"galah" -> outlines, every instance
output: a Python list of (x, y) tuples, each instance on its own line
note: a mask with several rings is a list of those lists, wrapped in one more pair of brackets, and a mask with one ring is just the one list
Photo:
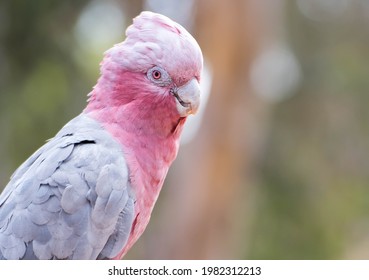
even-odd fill
[(164, 16), (150, 12), (142, 12), (126, 30), (126, 39), (106, 52), (100, 68), (101, 75), (96, 85), (89, 94), (88, 104), (82, 113), (69, 122), (50, 140), (30, 157), (15, 171), (0, 197), (0, 259), (119, 259), (128, 251), (141, 235), (146, 227), (170, 165), (177, 155), (180, 135), (187, 117), (198, 110), (200, 99), (199, 81), (203, 63), (202, 53), (196, 41), (183, 27)]

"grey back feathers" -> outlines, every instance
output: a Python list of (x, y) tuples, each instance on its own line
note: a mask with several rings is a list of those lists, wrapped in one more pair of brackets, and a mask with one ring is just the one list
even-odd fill
[(0, 196), (0, 259), (91, 259), (110, 258), (114, 257), (122, 250), (128, 239), (134, 217), (134, 197), (131, 190), (128, 169), (121, 146), (103, 129), (99, 123), (83, 114), (81, 114), (70, 122), (52, 139), (37, 151), (15, 171), (10, 181)]

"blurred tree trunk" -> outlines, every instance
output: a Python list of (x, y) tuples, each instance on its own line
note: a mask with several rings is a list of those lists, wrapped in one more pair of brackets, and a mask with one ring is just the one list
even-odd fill
[(144, 4), (144, 0), (134, 0), (136, 1), (128, 0), (124, 0), (118, 3), (122, 4), (121, 5), (123, 10), (126, 17), (126, 22), (127, 26), (131, 25), (132, 23), (132, 19), (138, 15), (140, 14), (140, 13), (143, 9)]
[(249, 223), (252, 215), (249, 210), (253, 200), (249, 187), (252, 181), (252, 173), (250, 162), (256, 158), (259, 142), (258, 136), (262, 135), (267, 109), (264, 103), (259, 100), (256, 95), (250, 94), (248, 78), (250, 64), (257, 53), (264, 37), (264, 27), (268, 21), (266, 13), (267, 5), (257, 1), (213, 1), (204, 0), (196, 2), (196, 21), (194, 33), (212, 70), (213, 76), (212, 91), (200, 132), (190, 144), (181, 147), (178, 158), (169, 173), (164, 190), (164, 200), (159, 201), (156, 211), (160, 218), (154, 217), (156, 228), (148, 230), (156, 232), (144, 236), (145, 242), (151, 248), (146, 256), (151, 258), (194, 259), (241, 258), (247, 244), (244, 227)]

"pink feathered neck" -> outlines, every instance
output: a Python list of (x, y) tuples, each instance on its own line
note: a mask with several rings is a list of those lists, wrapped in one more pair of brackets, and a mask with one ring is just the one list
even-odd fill
[[(102, 76), (90, 95), (90, 102), (84, 112), (101, 123), (121, 145), (130, 171), (131, 185), (136, 197), (135, 211), (136, 216), (129, 239), (123, 250), (115, 259), (119, 259), (127, 252), (140, 236), (148, 224), (151, 213), (163, 184), (170, 165), (177, 155), (179, 143), (179, 137), (186, 119), (180, 117), (175, 110), (174, 99), (170, 96), (165, 97), (157, 96), (154, 100), (152, 92), (144, 92), (149, 90), (140, 73), (121, 72), (121, 77), (115, 81), (122, 81), (113, 85), (109, 77)], [(100, 96), (105, 96), (104, 100)]]

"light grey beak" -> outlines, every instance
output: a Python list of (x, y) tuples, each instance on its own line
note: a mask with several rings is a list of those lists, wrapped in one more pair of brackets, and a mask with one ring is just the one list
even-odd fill
[(191, 114), (195, 114), (197, 111), (199, 107), (200, 103), (200, 86), (198, 82), (195, 78), (194, 78), (184, 85), (173, 90), (172, 93), (176, 99), (176, 101), (177, 109), (181, 117), (185, 117)]

